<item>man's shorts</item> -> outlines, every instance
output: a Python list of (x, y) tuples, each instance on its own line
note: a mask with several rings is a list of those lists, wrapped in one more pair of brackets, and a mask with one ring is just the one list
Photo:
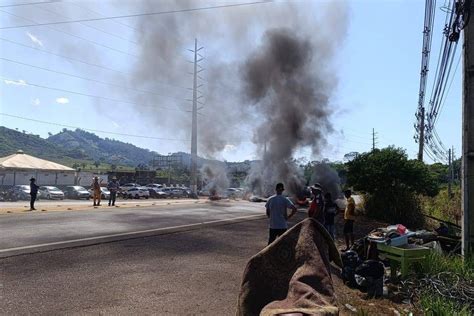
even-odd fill
[(345, 220), (343, 231), (344, 234), (352, 234), (353, 232), (353, 226), (354, 220)]

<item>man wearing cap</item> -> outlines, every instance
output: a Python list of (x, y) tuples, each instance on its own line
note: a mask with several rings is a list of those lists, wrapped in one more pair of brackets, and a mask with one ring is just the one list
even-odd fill
[(96, 176), (95, 176), (92, 184), (93, 198), (93, 206), (100, 206), (101, 198), (101, 186), (100, 188), (99, 178)]
[(324, 206), (324, 201), (322, 192), (322, 188), (320, 184), (318, 183), (317, 183), (310, 187), (310, 188), (313, 195), (313, 199), (310, 204), (308, 211), (308, 216), (315, 219), (324, 226), (325, 221)]
[[(266, 213), (270, 220), (269, 227), (269, 239), (268, 244), (270, 244), (279, 236), (285, 233), (288, 227), (287, 220), (293, 216), (297, 210), (293, 203), (286, 197), (282, 195), (284, 188), (283, 182), (276, 185), (276, 194), (270, 197), (266, 203)], [(289, 216), (286, 209), (291, 209), (292, 211)]]
[(107, 188), (109, 189), (110, 193), (109, 199), (108, 206), (115, 206), (116, 196), (117, 192), (119, 188), (119, 185), (115, 176), (113, 176), (111, 181), (108, 183)]
[(30, 211), (36, 210), (34, 206), (35, 200), (36, 200), (39, 187), (35, 182), (36, 181), (35, 178), (31, 178), (30, 181), (30, 197), (31, 195), (30, 202)]

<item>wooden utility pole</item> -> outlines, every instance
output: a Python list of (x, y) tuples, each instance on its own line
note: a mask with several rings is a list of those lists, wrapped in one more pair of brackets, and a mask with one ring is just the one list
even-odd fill
[[(463, 104), (462, 127), (462, 207), (463, 211), (462, 216), (462, 253), (466, 255), (474, 252), (474, 23), (469, 23), (464, 29), (463, 66)], [(474, 1), (472, 1), (469, 8), (464, 8), (474, 13)]]
[(373, 127), (372, 138), (372, 151), (376, 150), (375, 149), (376, 143), (376, 135), (375, 130)]

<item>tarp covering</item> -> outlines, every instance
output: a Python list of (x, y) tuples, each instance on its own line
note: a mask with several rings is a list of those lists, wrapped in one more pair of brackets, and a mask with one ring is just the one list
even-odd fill
[(54, 171), (76, 171), (71, 168), (57, 163), (42, 159), (34, 157), (30, 155), (25, 154), (21, 151), (16, 152), (18, 153), (12, 155), (0, 158), (0, 169), (12, 169), (21, 170), (28, 169)]
[(245, 270), (239, 298), (237, 316), (268, 316), (289, 313), (301, 313), (305, 315), (338, 315), (330, 269), (330, 260), (340, 267), (342, 263), (338, 252), (331, 238), (323, 226), (311, 218), (302, 221), (256, 255), (250, 260)]

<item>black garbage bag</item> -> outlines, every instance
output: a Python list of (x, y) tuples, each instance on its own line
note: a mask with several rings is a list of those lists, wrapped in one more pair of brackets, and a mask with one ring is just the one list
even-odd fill
[(341, 255), (342, 265), (343, 263), (342, 274), (342, 278), (345, 284), (351, 287), (357, 287), (357, 283), (355, 279), (355, 273), (356, 269), (361, 263), (359, 256), (355, 251), (350, 250), (345, 252)]
[(357, 284), (362, 290), (367, 291), (368, 297), (373, 298), (379, 298), (383, 296), (383, 278), (385, 271), (383, 263), (377, 260), (366, 260), (359, 265), (355, 270), (355, 279)]

